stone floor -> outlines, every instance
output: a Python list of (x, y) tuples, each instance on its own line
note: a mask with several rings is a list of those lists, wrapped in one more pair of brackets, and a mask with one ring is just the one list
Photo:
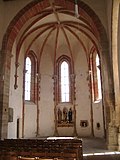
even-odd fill
[(83, 148), (83, 153), (85, 154), (96, 153), (109, 152), (111, 152), (107, 150), (107, 147), (105, 139), (99, 138), (82, 138)]
[(82, 138), (83, 146), (83, 160), (120, 160), (120, 152), (115, 151), (111, 151), (107, 149), (105, 140), (100, 138)]

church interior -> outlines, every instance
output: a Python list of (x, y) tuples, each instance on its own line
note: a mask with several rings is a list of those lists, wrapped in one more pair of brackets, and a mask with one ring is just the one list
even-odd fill
[[(0, 133), (1, 145), (5, 140), (12, 144), (11, 140), (22, 145), (23, 141), (27, 139), (41, 140), (50, 137), (59, 137), (73, 138), (70, 143), (74, 143), (75, 156), (80, 152), (75, 148), (81, 143), (80, 139), (88, 138), (104, 140), (108, 150), (115, 151), (120, 151), (120, 54), (120, 0), (102, 0), (98, 1), (94, 0), (1, 0), (0, 3)], [(70, 146), (62, 140), (58, 140), (62, 149), (63, 144), (69, 148)], [(52, 146), (51, 141), (47, 140), (50, 146)], [(66, 152), (66, 159), (69, 159)], [(71, 156), (74, 156), (71, 150)], [(30, 141), (25, 143), (31, 144)], [(75, 159), (82, 160), (78, 158)]]

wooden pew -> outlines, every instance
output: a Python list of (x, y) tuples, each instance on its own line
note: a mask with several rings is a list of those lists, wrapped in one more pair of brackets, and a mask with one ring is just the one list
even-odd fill
[(74, 139), (6, 139), (0, 142), (0, 160), (23, 160), (19, 157), (23, 157), (35, 159), (35, 157), (43, 158), (44, 159), (53, 159), (55, 158), (67, 160), (83, 160), (82, 146), (82, 142), (81, 139), (76, 138)]

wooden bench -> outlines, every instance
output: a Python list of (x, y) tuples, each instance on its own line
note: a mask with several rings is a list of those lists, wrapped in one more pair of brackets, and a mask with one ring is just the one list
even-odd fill
[[(39, 158), (46, 159), (55, 159), (55, 158), (67, 160), (83, 160), (82, 143), (81, 139), (77, 138), (69, 139), (64, 139), (60, 138), (62, 139), (9, 139), (1, 140), (0, 143), (0, 160), (20, 160), (27, 158), (35, 159)], [(36, 157), (38, 158), (35, 158)]]

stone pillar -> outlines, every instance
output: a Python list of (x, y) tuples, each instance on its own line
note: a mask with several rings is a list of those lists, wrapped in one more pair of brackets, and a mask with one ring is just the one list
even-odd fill
[(118, 150), (118, 127), (110, 125), (109, 124), (108, 130), (109, 134), (108, 132), (108, 149), (111, 150), (115, 150), (113, 151)]
[(119, 18), (119, 4), (120, 4), (119, 0), (113, 0), (113, 10), (112, 14), (113, 13), (112, 17), (113, 21), (112, 26), (112, 52), (113, 68), (113, 74), (114, 86), (115, 98), (115, 102), (116, 118), (116, 125), (119, 126), (120, 124), (120, 115), (119, 117), (120, 111), (120, 92), (119, 85), (120, 87), (119, 75), (119, 71), (118, 56), (119, 52), (118, 54), (118, 42), (117, 44), (118, 40), (118, 28), (119, 24), (118, 26)]
[(119, 125), (119, 129), (118, 138), (118, 151), (120, 151), (120, 127)]
[(112, 54), (113, 70), (113, 78), (114, 84), (113, 82), (114, 86), (115, 100), (115, 118), (114, 125), (109, 126), (109, 149), (111, 149), (115, 150), (119, 149), (119, 134), (120, 118), (120, 92), (119, 85), (120, 87), (119, 74), (119, 69), (118, 52), (118, 30), (119, 24), (118, 26), (119, 18), (119, 7), (120, 1), (118, 0), (113, 0), (112, 17)]
[[(1, 51), (0, 54), (0, 66), (1, 64), (0, 71), (0, 132), (1, 130), (0, 134), (0, 138), (2, 139), (7, 138), (8, 126), (8, 111), (9, 95), (9, 91), (10, 75), (10, 68), (11, 60), (8, 52), (7, 54), (5, 51)], [(4, 56), (5, 54), (6, 56), (5, 58)], [(6, 61), (5, 59), (6, 58)]]

